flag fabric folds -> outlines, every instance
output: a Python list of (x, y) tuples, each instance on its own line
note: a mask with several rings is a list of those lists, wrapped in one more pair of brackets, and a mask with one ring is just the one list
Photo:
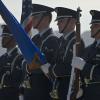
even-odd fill
[(10, 31), (14, 36), (14, 37), (16, 40), (20, 49), (28, 64), (31, 64), (36, 54), (37, 56), (38, 54), (39, 60), (40, 60), (43, 65), (44, 63), (45, 65), (46, 61), (44, 54), (40, 52), (40, 49), (38, 48), (37, 47), (31, 40), (26, 33), (22, 27), (13, 15), (6, 7), (1, 0), (0, 1), (0, 13), (2, 17), (8, 26), (8, 27)]
[(22, 10), (21, 19), (21, 23), (23, 27), (27, 33), (31, 33), (30, 32), (32, 28), (32, 0), (22, 0)]

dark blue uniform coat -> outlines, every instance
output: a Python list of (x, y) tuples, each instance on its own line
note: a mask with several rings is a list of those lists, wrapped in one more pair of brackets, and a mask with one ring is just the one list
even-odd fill
[(21, 64), (20, 62), (22, 58), (23, 57), (20, 57), (18, 50), (18, 48), (14, 48), (10, 54), (5, 53), (5, 54), (0, 57), (0, 100), (18, 100), (19, 96), (18, 98), (19, 94), (19, 87), (21, 83), (23, 78), (21, 77), (23, 77)]
[[(32, 99), (37, 100), (51, 100), (50, 93), (49, 95), (51, 88), (51, 82), (44, 74), (40, 69), (35, 69), (37, 70), (34, 70), (30, 76), (30, 81), (29, 79), (31, 86), (32, 90), (31, 88), (29, 95), (27, 93), (29, 92), (26, 92), (27, 98), (25, 95), (25, 100), (27, 99), (28, 100), (34, 100)], [(47, 60), (47, 62), (51, 64), (51, 67), (55, 62), (56, 57), (56, 53), (57, 51), (59, 46), (58, 45), (58, 38), (52, 33), (52, 29), (48, 29), (48, 30), (44, 32), (42, 36), (40, 36), (40, 34), (35, 35), (32, 40), (34, 41), (34, 42), (40, 49), (45, 55)]]
[(85, 59), (86, 63), (84, 68), (82, 72), (82, 76), (84, 81), (85, 86), (84, 87), (84, 100), (100, 100), (100, 91), (99, 93), (100, 89), (100, 46), (98, 46), (97, 48), (96, 43), (95, 41), (94, 43), (87, 47), (84, 52), (83, 57)]

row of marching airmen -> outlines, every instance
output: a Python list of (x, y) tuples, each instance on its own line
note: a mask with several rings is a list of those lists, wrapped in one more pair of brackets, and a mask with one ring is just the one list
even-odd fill
[[(7, 49), (7, 52), (0, 57), (0, 100), (32, 100), (100, 100), (100, 54), (99, 56), (100, 50), (100, 11), (95, 10), (91, 10), (90, 13), (92, 17), (91, 24), (91, 37), (95, 39), (94, 43), (85, 48), (83, 40), (81, 38), (80, 44), (81, 44), (80, 48), (78, 52), (78, 56), (74, 56), (75, 51), (73, 47), (75, 46), (77, 40), (76, 39), (76, 33), (75, 26), (76, 28), (77, 18), (78, 12), (69, 8), (60, 7), (52, 8), (44, 5), (36, 4), (32, 4), (33, 9), (32, 12), (33, 28), (38, 30), (38, 34), (37, 34), (33, 37), (31, 39), (40, 50), (45, 55), (47, 63), (43, 64), (37, 64), (40, 63), (36, 60), (34, 60), (34, 63), (30, 64), (27, 63), (27, 59), (24, 58), (24, 54), (22, 53), (21, 52), (19, 44), (17, 46), (16, 40), (17, 39), (13, 37), (13, 34), (9, 31), (13, 31), (9, 28), (9, 24), (8, 22), (4, 20), (5, 21), (7, 25), (2, 25), (3, 30), (2, 33), (2, 47)], [(57, 14), (57, 15), (56, 19), (59, 31), (62, 35), (59, 39), (53, 32), (52, 28), (50, 28), (50, 24), (52, 20), (52, 13), (54, 10)], [(72, 73), (72, 69), (76, 69), (80, 72), (79, 74), (78, 81), (80, 87), (76, 87), (75, 82), (75, 77), (76, 73)], [(2, 18), (7, 17), (1, 13), (1, 6), (0, 9), (0, 13), (2, 17)], [(75, 98), (71, 97), (73, 92), (74, 94), (75, 92)], [(78, 92), (73, 88), (78, 88)], [(74, 76), (73, 80), (71, 80), (71, 76), (73, 77)], [(0, 5), (2, 4), (1, 0), (0, 1)], [(70, 85), (71, 81), (73, 85)], [(71, 92), (69, 88), (69, 86), (71, 88)], [(18, 98), (22, 96), (24, 98)], [(68, 99), (68, 95), (70, 98)]]

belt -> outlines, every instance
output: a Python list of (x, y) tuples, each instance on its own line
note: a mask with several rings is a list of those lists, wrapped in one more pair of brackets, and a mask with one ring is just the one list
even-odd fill
[(14, 86), (3, 84), (4, 85), (0, 84), (0, 89), (7, 88), (19, 88), (16, 86), (17, 87)]
[(97, 81), (92, 81), (88, 79), (85, 79), (85, 82), (86, 86), (96, 84), (100, 84), (100, 81), (95, 82)]
[(0, 84), (0, 89), (5, 88), (7, 88), (11, 86), (3, 85)]
[(87, 85), (94, 84), (100, 84), (100, 82), (91, 82), (87, 83)]

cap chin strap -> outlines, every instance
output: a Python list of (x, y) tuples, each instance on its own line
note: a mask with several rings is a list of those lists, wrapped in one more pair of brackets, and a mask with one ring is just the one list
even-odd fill
[(70, 20), (70, 18), (69, 18), (61, 32), (62, 34), (67, 27), (68, 27)]
[(12, 40), (11, 38), (5, 45), (9, 45), (9, 44)]
[(33, 28), (36, 28), (37, 30), (37, 28), (41, 22), (44, 16), (45, 15), (41, 15), (41, 17), (38, 22), (36, 26)]
[(91, 37), (95, 37), (100, 31), (100, 28), (99, 30)]

